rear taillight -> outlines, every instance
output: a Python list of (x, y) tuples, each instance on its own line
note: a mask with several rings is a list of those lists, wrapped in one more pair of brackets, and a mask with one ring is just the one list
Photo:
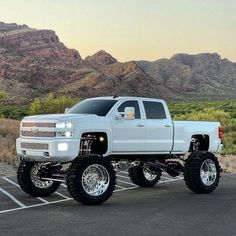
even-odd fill
[(223, 137), (223, 128), (221, 127), (218, 128), (219, 138), (222, 139)]

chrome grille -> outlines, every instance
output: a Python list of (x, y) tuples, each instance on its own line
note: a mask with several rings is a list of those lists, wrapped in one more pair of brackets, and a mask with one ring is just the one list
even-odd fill
[(55, 132), (50, 132), (40, 131), (34, 132), (36, 131), (21, 131), (21, 135), (25, 137), (43, 137), (50, 138), (55, 137)]
[(42, 143), (21, 143), (21, 148), (26, 149), (35, 149), (44, 150), (48, 150), (48, 144)]
[(38, 123), (32, 122), (22, 122), (22, 127), (30, 128), (35, 127), (51, 128), (54, 128), (55, 127), (55, 123), (42, 123), (36, 122)]

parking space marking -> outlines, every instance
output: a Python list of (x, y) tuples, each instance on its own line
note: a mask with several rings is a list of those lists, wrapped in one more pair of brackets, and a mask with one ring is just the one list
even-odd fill
[(113, 192), (120, 192), (121, 191), (135, 189), (139, 187), (137, 186), (133, 186), (135, 187), (130, 187), (122, 189), (118, 189)]
[(117, 180), (117, 181), (123, 183), (134, 186), (138, 186), (134, 184), (133, 183), (125, 181), (118, 179)]
[(0, 187), (0, 192), (1, 192), (7, 196), (18, 205), (22, 207), (26, 207), (26, 206), (12, 195)]
[(64, 199), (51, 202), (41, 203), (28, 206), (15, 208), (10, 209), (6, 210), (0, 211), (0, 215), (1, 214), (14, 211), (23, 210), (36, 207), (48, 205), (67, 201), (74, 199), (72, 198), (68, 198), (70, 199)]
[(58, 192), (55, 192), (55, 194), (58, 194), (56, 195), (63, 197), (61, 198), (70, 199), (69, 197), (65, 196), (65, 195)]
[[(18, 184), (13, 181), (8, 178), (10, 177), (4, 177), (2, 178), (15, 186), (19, 188), (21, 188)], [(40, 197), (35, 197), (42, 202), (47, 203), (48, 203), (48, 201)], [(12, 177), (14, 176), (9, 176)]]
[(162, 176), (161, 177), (161, 178), (165, 179), (169, 180), (167, 179), (173, 179), (168, 177)]
[(127, 179), (129, 179), (131, 178), (127, 176), (123, 176), (118, 174), (116, 176)]
[(116, 184), (116, 188), (117, 187), (121, 189), (125, 189), (126, 188)]
[[(68, 197), (58, 191), (54, 193), (63, 198), (64, 199), (60, 200), (48, 201), (42, 198), (38, 197), (36, 198), (42, 202), (37, 204), (27, 206), (22, 203), (16, 198), (12, 195), (3, 189), (1, 187), (0, 190), (2, 192), (18, 205), (21, 207), (18, 207), (5, 210), (0, 211), (0, 214), (21, 210), (37, 207), (63, 202), (73, 200), (73, 198)], [(117, 174), (118, 179), (116, 180), (121, 184), (116, 185), (117, 189), (113, 193), (118, 192), (135, 189), (140, 187), (131, 182), (129, 177)], [(162, 178), (159, 182), (159, 184), (164, 183), (181, 180), (184, 178), (182, 177), (177, 177), (173, 178), (163, 177), (162, 175)], [(16, 177), (14, 176), (6, 176), (8, 177), (3, 177), (4, 180), (20, 189), (20, 186), (12, 180), (8, 178), (12, 177)], [(128, 172), (124, 171), (119, 171), (119, 173), (122, 173), (128, 175)], [(60, 185), (66, 188), (67, 188), (67, 184), (62, 184)], [(126, 187), (121, 185), (124, 184), (131, 186), (130, 187)], [(123, 177), (123, 180), (119, 179)], [(128, 179), (127, 180), (127, 181), (124, 180)]]
[(172, 179), (166, 180), (162, 180), (157, 184), (162, 183), (172, 182), (175, 181), (182, 180), (184, 178), (180, 178), (176, 179)]

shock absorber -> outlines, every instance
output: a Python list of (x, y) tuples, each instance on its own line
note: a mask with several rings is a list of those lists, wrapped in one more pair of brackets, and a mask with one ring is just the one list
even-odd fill
[(80, 154), (83, 155), (89, 155), (91, 154), (91, 150), (93, 142), (96, 140), (96, 136), (94, 135), (89, 134), (81, 138), (80, 149)]
[(200, 142), (199, 141), (196, 137), (192, 137), (191, 141), (192, 145), (192, 151), (198, 151), (199, 150)]

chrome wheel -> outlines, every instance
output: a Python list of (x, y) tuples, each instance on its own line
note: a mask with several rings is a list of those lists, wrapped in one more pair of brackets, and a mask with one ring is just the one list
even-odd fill
[(82, 186), (85, 192), (90, 195), (93, 196), (99, 196), (103, 194), (107, 189), (110, 183), (110, 178), (109, 174), (107, 170), (104, 166), (97, 164), (91, 164), (93, 165), (89, 165), (84, 171), (81, 178)]
[(34, 186), (39, 188), (41, 189), (45, 189), (51, 187), (53, 183), (53, 181), (49, 180), (51, 181), (46, 180), (48, 181), (42, 181), (41, 179), (38, 175), (39, 170), (40, 170), (43, 165), (44, 164), (37, 163), (33, 165), (31, 169), (30, 174), (31, 180)]
[(145, 168), (143, 168), (143, 173), (146, 179), (150, 181), (154, 180), (157, 176), (157, 175), (152, 173), (149, 169)]
[(207, 186), (211, 186), (215, 181), (217, 177), (217, 172), (215, 163), (210, 159), (206, 159), (202, 164), (200, 170), (200, 177), (203, 184)]

